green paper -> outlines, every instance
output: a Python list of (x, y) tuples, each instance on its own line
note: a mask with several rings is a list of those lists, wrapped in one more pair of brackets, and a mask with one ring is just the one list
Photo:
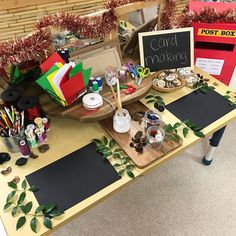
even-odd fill
[(58, 65), (54, 64), (45, 74), (38, 79), (36, 81), (37, 84), (41, 87), (47, 92), (53, 96), (60, 104), (61, 102), (61, 101), (56, 95), (56, 93), (50, 83), (47, 78), (49, 75), (55, 71), (60, 69), (60, 67)]
[(90, 76), (91, 76), (92, 67), (91, 67), (87, 69), (83, 69), (83, 62), (82, 62), (78, 64), (73, 68), (72, 69), (69, 74), (69, 78), (73, 77), (73, 76), (82, 71), (82, 75), (85, 87), (88, 85)]

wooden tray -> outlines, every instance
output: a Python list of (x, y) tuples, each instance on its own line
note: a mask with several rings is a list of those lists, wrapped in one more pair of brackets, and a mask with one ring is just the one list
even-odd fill
[[(136, 132), (140, 130), (144, 131), (144, 124), (139, 125), (139, 122), (135, 121), (132, 120), (131, 128), (130, 131), (124, 134), (120, 134), (114, 131), (113, 128), (113, 124), (112, 117), (111, 117), (104, 120), (99, 122), (99, 123), (102, 127), (118, 144), (139, 168), (143, 168), (145, 167), (154, 161), (163, 157), (168, 153), (177, 148), (181, 146), (183, 141), (181, 137), (178, 142), (175, 142), (170, 140), (166, 140), (164, 141), (161, 149), (157, 150), (156, 150), (150, 147), (152, 146), (147, 146), (144, 148), (144, 152), (141, 154), (135, 151), (135, 148), (130, 148), (130, 143), (132, 138), (136, 133)], [(125, 108), (128, 109), (132, 117), (134, 113), (142, 111), (143, 112), (144, 112), (148, 109), (140, 102), (136, 102), (126, 106)], [(164, 123), (162, 123), (163, 127)]]
[[(160, 92), (167, 93), (173, 92), (184, 87), (186, 84), (186, 80), (182, 78), (179, 77), (178, 79), (180, 80), (182, 84), (180, 86), (172, 88), (162, 88), (158, 86), (152, 85), (152, 88)], [(159, 71), (153, 74), (153, 78), (154, 80), (157, 76), (158, 77), (159, 74), (163, 72), (163, 70), (161, 71)]]
[[(105, 99), (110, 101), (110, 104), (104, 100), (103, 105), (99, 110), (93, 111), (89, 111), (84, 108), (81, 100), (72, 105), (68, 107), (63, 107), (50, 98), (49, 95), (45, 94), (40, 97), (40, 103), (46, 114), (53, 116), (60, 117), (76, 119), (82, 121), (98, 121), (106, 118), (113, 115), (116, 109), (115, 101), (113, 97), (110, 89), (103, 80), (103, 90), (101, 94)], [(125, 95), (122, 91), (121, 96), (122, 104), (128, 104), (138, 100), (147, 94), (152, 87), (152, 83), (153, 75), (150, 75), (142, 81), (139, 87), (134, 82), (134, 81), (131, 77), (124, 83), (132, 84), (136, 86), (136, 91), (132, 94)]]

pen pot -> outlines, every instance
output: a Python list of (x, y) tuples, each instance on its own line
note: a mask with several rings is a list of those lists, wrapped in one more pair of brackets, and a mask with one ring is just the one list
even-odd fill
[(153, 110), (149, 110), (145, 113), (144, 120), (144, 127), (146, 132), (148, 128), (152, 126), (159, 126), (161, 122), (162, 118), (161, 119), (161, 115), (160, 115), (154, 111)]
[(113, 127), (116, 132), (121, 133), (125, 133), (129, 131), (131, 126), (131, 117), (128, 111), (129, 110), (123, 109), (122, 108), (123, 116), (120, 114), (118, 110), (116, 112), (114, 116), (113, 117)]
[(24, 139), (24, 129), (22, 129), (18, 134), (13, 136), (7, 137), (1, 137), (1, 140), (6, 147), (9, 152), (15, 153), (20, 152), (19, 146), (18, 145), (20, 141)]

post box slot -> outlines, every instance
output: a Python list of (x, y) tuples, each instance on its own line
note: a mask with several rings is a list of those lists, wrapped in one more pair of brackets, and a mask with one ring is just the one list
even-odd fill
[(195, 44), (195, 48), (200, 49), (214, 50), (227, 51), (231, 51), (231, 53), (234, 49), (235, 44), (218, 43), (212, 42), (206, 42), (196, 41)]

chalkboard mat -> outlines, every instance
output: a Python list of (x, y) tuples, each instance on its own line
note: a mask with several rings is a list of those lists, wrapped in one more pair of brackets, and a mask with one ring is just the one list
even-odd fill
[(66, 210), (85, 199), (111, 184), (119, 179), (119, 177), (116, 171), (108, 161), (104, 162), (102, 156), (96, 153), (96, 147), (95, 143), (91, 143), (82, 148), (46, 166), (27, 176), (26, 178), (31, 186), (34, 185), (40, 188), (40, 190), (34, 193), (39, 204), (55, 203), (60, 210)]
[(236, 107), (228, 105), (228, 101), (221, 95), (213, 90), (205, 94), (200, 92), (196, 93), (195, 91), (171, 103), (166, 106), (166, 110), (167, 109), (179, 119), (183, 121), (183, 120), (188, 119), (202, 128), (206, 127), (217, 120), (225, 115), (234, 109)]
[(140, 54), (141, 65), (149, 68), (151, 72), (158, 71), (164, 69), (173, 69), (187, 67), (193, 67), (193, 37), (192, 28), (186, 28), (184, 29), (169, 30), (141, 33), (139, 34)]

